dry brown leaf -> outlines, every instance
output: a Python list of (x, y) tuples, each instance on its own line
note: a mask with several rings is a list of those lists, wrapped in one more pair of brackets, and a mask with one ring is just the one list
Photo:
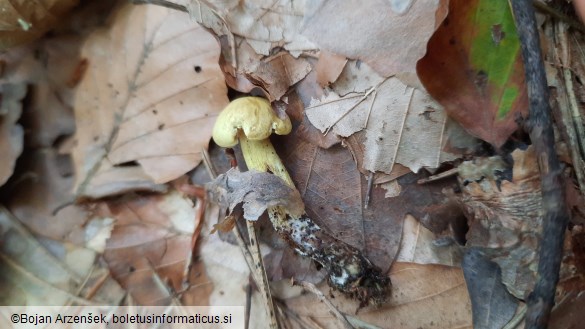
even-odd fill
[(332, 92), (322, 99), (311, 102), (311, 106), (305, 110), (312, 124), (325, 133), (332, 129), (336, 134), (347, 137), (365, 128), (366, 134), (364, 161), (363, 168), (373, 172), (380, 171), (386, 173), (391, 173), (395, 162), (410, 168), (414, 173), (423, 167), (438, 167), (441, 151), (443, 130), (445, 125), (446, 116), (441, 107), (431, 99), (429, 95), (422, 91), (408, 87), (395, 78), (390, 78), (364, 94), (352, 93), (342, 97)]
[(196, 217), (196, 212), (191, 201), (182, 196), (175, 190), (163, 196), (139, 197), (126, 201), (112, 202), (100, 213), (100, 217), (109, 217), (115, 219), (115, 225), (110, 238), (107, 242), (104, 257), (114, 278), (127, 290), (139, 305), (168, 305), (176, 292), (182, 291), (186, 288), (188, 269), (191, 257), (191, 241), (193, 232), (201, 219)]
[(21, 115), (22, 110), (22, 106), (21, 102), (26, 93), (26, 84), (9, 84), (7, 83), (0, 86), (1, 97), (0, 114), (0, 153), (3, 159), (0, 163), (0, 186), (4, 184), (12, 175), (16, 161), (23, 149), (23, 144), (24, 132), (21, 125), (17, 123)]
[(243, 216), (246, 220), (253, 221), (257, 220), (265, 212), (268, 207), (282, 206), (293, 216), (299, 217), (304, 214), (304, 205), (298, 190), (294, 189), (289, 186), (280, 178), (270, 173), (252, 171), (242, 172), (234, 168), (216, 178), (205, 186), (208, 195), (213, 202), (217, 203), (223, 207), (229, 209), (231, 213), (237, 205), (243, 204), (244, 215)]
[[(186, 14), (157, 6), (133, 6), (129, 4), (118, 9), (110, 28), (95, 32), (88, 38), (81, 55), (89, 60), (89, 67), (76, 92), (75, 109), (77, 128), (77, 146), (74, 151), (74, 156), (78, 178), (75, 187), (77, 195), (99, 197), (139, 188), (156, 189), (156, 184), (167, 182), (194, 168), (201, 160), (200, 150), (207, 146), (213, 123), (218, 112), (227, 104), (226, 89), (223, 76), (217, 64), (219, 46), (214, 38), (203, 29), (190, 21)], [(140, 166), (132, 165), (136, 161)]]
[(307, 60), (300, 58), (296, 59), (286, 52), (281, 52), (276, 55), (268, 58), (250, 62), (251, 63), (243, 68), (246, 77), (250, 80), (254, 82), (268, 92), (268, 97), (271, 101), (280, 99), (288, 91), (289, 87), (303, 79), (311, 70), (311, 66)]
[[(381, 328), (472, 328), (471, 305), (461, 269), (439, 265), (423, 265), (411, 263), (397, 263), (391, 267), (390, 275), (393, 285), (392, 292), (388, 302), (377, 309), (364, 309), (354, 316), (357, 306), (356, 302), (347, 299), (337, 294), (331, 300), (349, 319), (356, 327), (371, 328), (372, 325)], [(286, 301), (287, 306), (304, 319), (313, 318), (322, 328), (338, 328), (339, 324), (333, 317), (328, 308), (311, 294), (306, 294)], [(325, 296), (329, 295), (325, 290)]]
[[(364, 209), (365, 198), (368, 193), (367, 181), (359, 172), (350, 152), (338, 144), (325, 150), (303, 139), (303, 132), (296, 129), (279, 143), (282, 151), (281, 156), (303, 198), (307, 214), (320, 226), (337, 238), (361, 250), (373, 262), (383, 270), (388, 269), (396, 255), (400, 241), (404, 216), (408, 213), (421, 217), (428, 215), (432, 218), (433, 205), (444, 202), (445, 197), (440, 190), (451, 182), (446, 182), (431, 186), (423, 186), (416, 184), (417, 177), (413, 174), (404, 176), (398, 180), (402, 187), (402, 191), (399, 197), (385, 199), (385, 190), (375, 186), (372, 190), (368, 207)], [(296, 263), (282, 263), (283, 267), (295, 269)]]
[(4, 50), (12, 46), (30, 41), (35, 39), (61, 22), (66, 13), (78, 4), (79, 0), (43, 0), (35, 1), (19, 0), (15, 1), (11, 0), (2, 0), (0, 3), (2, 10), (0, 16), (0, 49)]
[(317, 76), (317, 83), (322, 87), (326, 87), (331, 83), (335, 82), (342, 72), (348, 60), (345, 56), (341, 56), (336, 54), (325, 51), (321, 51), (319, 55), (319, 59), (316, 65), (315, 69)]
[(416, 62), (425, 55), (427, 42), (435, 30), (437, 22), (442, 21), (446, 14), (444, 8), (447, 4), (447, 0), (419, 1), (389, 1), (381, 0), (371, 1), (366, 5), (359, 1), (325, 0), (308, 2), (312, 6), (307, 11), (302, 33), (323, 49), (354, 59), (358, 59), (367, 63), (381, 75), (387, 77), (400, 73), (408, 73), (407, 79), (416, 77)]

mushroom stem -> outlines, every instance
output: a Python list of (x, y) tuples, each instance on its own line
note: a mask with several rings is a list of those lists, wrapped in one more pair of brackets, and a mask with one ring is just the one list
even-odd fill
[[(370, 304), (381, 304), (385, 299), (387, 290), (390, 280), (357, 249), (333, 237), (323, 230), (306, 215), (297, 218), (291, 215), (281, 206), (268, 207), (268, 215), (275, 229), (299, 254), (310, 257), (321, 264), (326, 270), (328, 274), (328, 281), (331, 286), (360, 301), (362, 306)], [(291, 178), (276, 152), (269, 139), (254, 141), (250, 140), (241, 134), (239, 138), (244, 159), (248, 168), (263, 172), (269, 171), (282, 179), (292, 188), (296, 188)], [(252, 223), (248, 222), (249, 226), (253, 229)]]
[(244, 159), (248, 168), (262, 172), (270, 172), (284, 180), (290, 187), (295, 188), (294, 184), (286, 169), (280, 159), (269, 139), (255, 140), (249, 140), (244, 134), (240, 134), (239, 139)]

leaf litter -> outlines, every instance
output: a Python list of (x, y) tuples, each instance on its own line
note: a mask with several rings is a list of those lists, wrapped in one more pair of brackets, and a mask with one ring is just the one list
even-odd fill
[[(386, 326), (390, 322), (416, 325), (471, 326), (471, 309), (460, 268), (409, 263), (403, 261), (457, 265), (457, 241), (441, 245), (446, 239), (439, 239), (450, 226), (438, 217), (453, 196), (443, 190), (448, 184), (435, 186), (433, 190), (416, 188), (417, 176), (406, 173), (424, 168), (432, 170), (445, 161), (456, 161), (460, 154), (477, 152), (477, 142), (451, 129), (442, 108), (433, 102), (414, 75), (414, 63), (423, 55), (427, 40), (445, 15), (446, 3), (438, 0), (419, 23), (425, 24), (404, 52), (419, 54), (395, 66), (392, 62), (401, 56), (402, 49), (382, 58), (375, 53), (384, 47), (374, 47), (374, 52), (349, 55), (348, 49), (337, 50), (325, 45), (338, 30), (316, 35), (312, 32), (329, 13), (322, 10), (330, 4), (280, 1), (267, 3), (211, 2), (181, 1), (189, 9), (191, 16), (216, 32), (221, 43), (221, 57), (216, 67), (219, 46), (208, 40), (217, 52), (202, 65), (190, 65), (191, 74), (209, 72), (208, 64), (219, 82), (205, 91), (218, 90), (217, 110), (227, 103), (224, 81), (237, 91), (258, 93), (293, 108), (301, 98), (308, 112), (295, 112), (298, 136), (279, 138), (278, 143), (307, 206), (321, 225), (338, 233), (338, 238), (366, 251), (376, 262), (387, 269), (397, 256), (402, 262), (395, 262), (390, 273), (395, 285), (390, 305), (392, 309), (366, 310), (357, 317), (347, 316), (354, 325)], [(124, 72), (118, 76), (108, 76), (110, 71), (96, 72), (96, 66), (105, 67), (107, 54), (95, 55), (96, 49), (118, 49), (137, 22), (148, 28), (138, 40), (161, 40), (167, 26), (163, 23), (158, 31), (152, 26), (161, 22), (160, 8), (144, 5), (139, 14), (128, 6), (117, 10), (122, 24), (109, 32), (96, 32), (84, 46), (89, 70), (82, 76), (76, 102), (105, 101), (109, 115), (78, 121), (77, 170), (88, 184), (78, 184), (77, 196), (99, 197), (141, 189), (166, 192), (167, 196), (126, 196), (103, 207), (120, 210), (125, 206), (142, 208), (139, 215), (126, 213), (115, 226), (110, 216), (98, 217), (87, 223), (92, 237), (75, 242), (99, 253), (106, 245), (103, 241), (114, 228), (109, 243), (131, 241), (133, 234), (124, 234), (128, 221), (145, 227), (145, 235), (156, 239), (153, 245), (178, 245), (181, 250), (189, 250), (193, 237), (169, 223), (176, 216), (164, 210), (149, 208), (148, 203), (161, 205), (160, 200), (178, 193), (162, 184), (190, 170), (199, 162), (188, 156), (204, 147), (208, 141), (187, 142), (183, 150), (177, 141), (187, 133), (170, 134), (173, 125), (183, 125), (184, 113), (178, 105), (177, 118), (171, 116), (155, 123), (150, 119), (168, 107), (166, 102), (137, 93), (139, 101), (129, 97), (141, 80), (124, 79), (131, 75), (121, 69), (121, 62), (111, 62), (112, 72)], [(216, 239), (218, 235), (207, 235), (205, 229), (201, 241), (203, 263), (194, 263), (188, 272), (186, 254), (165, 253), (130, 243), (127, 260), (111, 249), (108, 255), (111, 267), (128, 291), (137, 292), (147, 283), (138, 272), (154, 273), (155, 294), (138, 295), (141, 301), (170, 301), (172, 292), (178, 292), (184, 303), (209, 301), (212, 305), (229, 304), (231, 300), (246, 300), (243, 288), (247, 285), (249, 272), (244, 262), (239, 262), (237, 249)], [(292, 256), (279, 255), (279, 247), (272, 244), (262, 250), (274, 259), (268, 264), (277, 278), (306, 275)], [(288, 309), (307, 321), (313, 318), (328, 319), (328, 311), (308, 302), (309, 294), (285, 299)], [(130, 51), (128, 63), (135, 65), (137, 59), (159, 64), (137, 74), (144, 79), (154, 76), (171, 62), (152, 62), (157, 53), (146, 55)], [(402, 19), (415, 17), (417, 1), (390, 1), (384, 4)], [(390, 116), (376, 104), (381, 99), (389, 105), (406, 105), (408, 111)], [(342, 312), (352, 314), (356, 305), (340, 296), (333, 300)], [(387, 184), (395, 189), (392, 198), (376, 185), (369, 191), (367, 179), (360, 174), (374, 172), (368, 179), (375, 184)], [(410, 130), (430, 132), (410, 149), (400, 145), (404, 140), (415, 141), (418, 136), (408, 136)], [(168, 133), (174, 145), (142, 137), (150, 131), (158, 138)], [(50, 186), (68, 186), (71, 176), (41, 183)], [(320, 125), (313, 123), (312, 110), (320, 115), (336, 114)], [(493, 179), (469, 177), (464, 190)], [(89, 146), (82, 158), (98, 166), (81, 167), (78, 149)], [(186, 201), (179, 208), (185, 211), (182, 217), (198, 220)], [(34, 169), (44, 174), (61, 170), (67, 166), (51, 164), (55, 168)], [(188, 283), (198, 282), (204, 291), (188, 293)], [(433, 311), (452, 307), (454, 316), (447, 318)], [(161, 94), (172, 95), (172, 86), (157, 83)], [(151, 215), (160, 215), (162, 224), (155, 229), (149, 219)], [(374, 20), (364, 20), (355, 25), (376, 29)], [(375, 145), (378, 137), (386, 138), (388, 133), (393, 137), (386, 145)], [(167, 268), (160, 263), (167, 256), (178, 262)], [(563, 282), (570, 293), (574, 276), (568, 275)], [(331, 129), (329, 135), (316, 134), (309, 120), (323, 131)], [(262, 308), (258, 294), (252, 294), (254, 308)], [(409, 102), (417, 97), (428, 100), (410, 108)], [(54, 150), (38, 161), (55, 161)], [(147, 148), (157, 145), (163, 152), (147, 153)], [(337, 109), (325, 108), (328, 96)], [(61, 233), (57, 227), (49, 236), (52, 240)], [(112, 88), (94, 82), (109, 80)], [(503, 264), (504, 276), (514, 272)], [(421, 118), (432, 122), (421, 129)], [(347, 32), (350, 39), (356, 37), (356, 30)], [(44, 189), (33, 185), (33, 195)], [(409, 282), (420, 288), (408, 291)], [(430, 312), (420, 317), (421, 306)], [(341, 122), (352, 114), (354, 122)], [(575, 246), (579, 242), (577, 234), (572, 237)], [(335, 323), (325, 319), (324, 328)], [(401, 92), (392, 94), (388, 85)], [(477, 227), (472, 225), (471, 242)], [(355, 107), (351, 100), (363, 100)], [(156, 113), (139, 109), (151, 107)], [(258, 318), (257, 327), (266, 322)], [(200, 127), (210, 126), (212, 119)], [(416, 148), (431, 143), (432, 147)], [(378, 32), (389, 33), (383, 27)], [(102, 125), (108, 129), (94, 129)]]

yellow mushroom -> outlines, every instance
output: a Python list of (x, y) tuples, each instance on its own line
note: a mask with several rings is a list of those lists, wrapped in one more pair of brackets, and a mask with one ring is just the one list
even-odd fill
[[(305, 214), (298, 216), (291, 215), (281, 206), (271, 206), (267, 211), (274, 228), (299, 254), (308, 256), (321, 264), (328, 273), (328, 281), (331, 286), (360, 301), (362, 306), (370, 304), (379, 305), (385, 300), (390, 281), (388, 277), (362, 254), (360, 250), (337, 239), (323, 230)], [(269, 171), (284, 180), (290, 187), (295, 188), (289, 175), (269, 140), (271, 132), (283, 135), (290, 133), (292, 127), (289, 117), (282, 118), (275, 114), (268, 100), (257, 97), (244, 97), (231, 102), (218, 117), (213, 130), (213, 139), (221, 147), (234, 147), (239, 140), (247, 168), (264, 172)], [(247, 222), (250, 232), (254, 231), (251, 221)], [(264, 286), (268, 287), (267, 279), (264, 272)], [(258, 262), (262, 261), (258, 250)], [(268, 301), (270, 294), (268, 289), (266, 294)], [(249, 235), (255, 240), (255, 234)], [(258, 243), (251, 243), (257, 247)]]
[(282, 179), (290, 186), (294, 188), (294, 184), (272, 145), (268, 137), (274, 132), (279, 135), (285, 135), (291, 132), (292, 126), (289, 118), (284, 114), (284, 119), (277, 116), (268, 101), (259, 97), (244, 97), (232, 101), (219, 115), (213, 130), (213, 138), (216, 144), (222, 147), (232, 147), (240, 143), (243, 155), (248, 168), (263, 172), (269, 171)]

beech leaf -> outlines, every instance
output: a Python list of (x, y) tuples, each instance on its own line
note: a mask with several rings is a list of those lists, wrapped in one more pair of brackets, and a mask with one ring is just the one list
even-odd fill
[(385, 78), (400, 73), (407, 73), (411, 77), (415, 77), (416, 63), (426, 53), (426, 43), (435, 30), (436, 24), (444, 18), (447, 1), (443, 0), (421, 1), (402, 1), (402, 5), (394, 1), (380, 0), (368, 1), (367, 5), (360, 1), (334, 0), (310, 1), (311, 6), (306, 15), (305, 22), (302, 33), (322, 49), (354, 59), (358, 59), (369, 64), (377, 72)]
[(75, 111), (77, 127), (77, 146), (73, 152), (78, 176), (75, 188), (79, 196), (98, 197), (140, 188), (159, 189), (156, 184), (164, 183), (176, 178), (195, 167), (201, 160), (200, 151), (207, 146), (215, 118), (220, 110), (227, 104), (226, 89), (223, 76), (217, 64), (219, 46), (216, 40), (201, 27), (191, 22), (186, 14), (157, 6), (135, 6), (128, 4), (117, 10), (111, 26), (93, 33), (88, 39), (82, 51), (82, 56), (88, 58), (89, 66), (85, 75), (78, 88), (75, 103)]
[(139, 305), (169, 305), (174, 297), (170, 291), (182, 291), (191, 260), (192, 236), (201, 219), (196, 216), (192, 202), (175, 190), (162, 196), (139, 197), (121, 202), (110, 202), (100, 209), (99, 216), (115, 219), (115, 224), (103, 255), (113, 276), (132, 296)]
[(320, 100), (314, 100), (306, 111), (308, 117), (312, 124), (324, 133), (333, 130), (336, 134), (346, 137), (365, 129), (366, 137), (363, 168), (373, 172), (379, 171), (390, 174), (395, 163), (399, 163), (416, 172), (423, 167), (438, 167), (441, 151), (443, 131), (446, 120), (446, 115), (440, 106), (432, 100), (430, 96), (423, 91), (406, 86), (396, 78), (389, 78), (364, 94), (356, 93), (351, 93), (341, 97), (332, 92)]

